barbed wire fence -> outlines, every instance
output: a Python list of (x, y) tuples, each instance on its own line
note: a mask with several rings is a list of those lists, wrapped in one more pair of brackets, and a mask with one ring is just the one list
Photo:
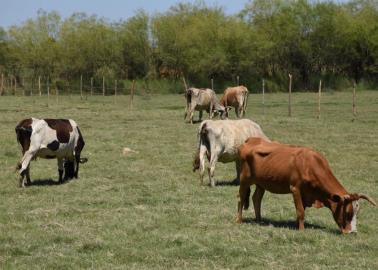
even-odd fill
[[(129, 95), (129, 107), (132, 108), (133, 106), (134, 95), (148, 96), (152, 92), (158, 93), (157, 89), (151, 89), (146, 82), (133, 80), (119, 79), (107, 79), (104, 75), (102, 78), (86, 77), (81, 75), (79, 80), (73, 80), (69, 81), (40, 76), (36, 77), (17, 77), (13, 75), (6, 75), (2, 73), (0, 79), (0, 96), (47, 96), (48, 104), (50, 100), (50, 96), (54, 96), (57, 102), (59, 101), (59, 96), (78, 96), (82, 99), (87, 99), (92, 96), (114, 96), (114, 103), (117, 103), (117, 96), (125, 95)], [(292, 117), (292, 88), (293, 76), (288, 73), (288, 97), (287, 101), (288, 111), (288, 117)], [(266, 113), (266, 109), (267, 105), (266, 94), (270, 92), (266, 88), (265, 80), (261, 79), (261, 90), (256, 91), (262, 95), (261, 104), (264, 116)], [(351, 111), (353, 118), (357, 118), (357, 104), (356, 83), (354, 82), (352, 87), (351, 102)], [(316, 118), (320, 120), (321, 110), (321, 106), (322, 82), (320, 78), (318, 91), (313, 91), (317, 94), (315, 102), (317, 106)], [(185, 90), (188, 86), (184, 76), (181, 83)], [(210, 78), (209, 85), (214, 91), (214, 78)], [(236, 75), (236, 85), (240, 85), (242, 81), (240, 77)]]

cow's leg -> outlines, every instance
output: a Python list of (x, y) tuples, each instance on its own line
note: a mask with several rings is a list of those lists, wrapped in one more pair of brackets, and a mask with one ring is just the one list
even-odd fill
[(58, 171), (59, 175), (59, 183), (63, 183), (63, 179), (64, 163), (63, 158), (57, 158)]
[[(24, 187), (24, 177), (29, 173), (27, 172), (30, 162), (34, 156), (37, 151), (38, 150), (30, 149), (29, 150), (25, 152), (19, 167), (20, 178), (19, 179), (20, 187)], [(30, 181), (30, 178), (29, 179)]]
[(249, 200), (250, 187), (249, 184), (247, 184), (241, 183), (240, 187), (239, 188), (239, 197), (238, 206), (238, 210), (236, 218), (236, 222), (240, 224), (241, 222), (242, 224), (242, 211), (244, 207), (244, 206), (248, 204), (246, 201)]
[(245, 92), (242, 105), (243, 115), (242, 115), (244, 118), (246, 111), (246, 109), (248, 101), (248, 92)]
[(235, 162), (236, 173), (236, 177), (233, 181), (233, 183), (238, 184), (240, 184), (240, 180), (241, 166), (241, 161), (237, 159)]
[(200, 175), (200, 181), (201, 185), (203, 185), (203, 181), (205, 169), (205, 156), (207, 152), (206, 146), (205, 145), (201, 145), (200, 148), (199, 159), (200, 157), (200, 169), (199, 167)]
[(209, 164), (209, 180), (212, 187), (215, 187), (216, 183), (215, 179), (214, 178), (215, 166), (218, 159), (219, 153), (218, 153), (215, 151), (211, 151), (211, 158)]
[(214, 103), (210, 102), (209, 113), (209, 119), (212, 119), (213, 117), (213, 104)]
[(185, 120), (188, 114), (189, 107), (189, 103), (187, 101), (186, 105), (184, 117), (184, 121)]
[(80, 158), (80, 153), (76, 152), (75, 153), (75, 157), (76, 165), (75, 169), (74, 176), (77, 180), (78, 177), (79, 170)]
[[(30, 175), (30, 166), (28, 166), (26, 170), (25, 170), (20, 174), (19, 181), (19, 186), (21, 187), (25, 187), (25, 183), (24, 180), (26, 176), (26, 184), (29, 185), (31, 184)], [(18, 165), (21, 167), (21, 164)]]
[(297, 217), (298, 225), (299, 230), (304, 230), (304, 208), (301, 195), (300, 188), (294, 186), (290, 186), (290, 189), (293, 195), (294, 201), (295, 204)]
[(192, 125), (193, 123), (193, 118), (194, 114), (195, 106), (192, 105), (189, 110), (188, 115), (189, 113), (189, 121)]
[(203, 111), (201, 109), (199, 112), (199, 122), (203, 121), (202, 120), (203, 115)]
[(193, 118), (194, 112), (191, 110), (189, 113), (189, 121), (192, 125), (193, 123)]
[(237, 106), (235, 106), (235, 113), (238, 119), (239, 117), (240, 119), (240, 108), (237, 104)]
[(26, 178), (26, 182), (28, 186), (29, 185), (31, 184), (30, 171), (30, 165), (29, 165), (26, 170), (25, 174)]
[(261, 203), (263, 196), (265, 192), (265, 189), (261, 188), (260, 186), (256, 185), (256, 189), (252, 197), (253, 205), (254, 205), (254, 209), (255, 213), (256, 221), (261, 221)]
[(243, 116), (243, 109), (242, 105), (238, 107), (238, 118), (244, 117)]

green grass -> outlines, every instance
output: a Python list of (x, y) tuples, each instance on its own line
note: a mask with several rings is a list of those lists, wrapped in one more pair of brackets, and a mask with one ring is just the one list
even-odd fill
[[(328, 209), (306, 209), (307, 230), (300, 232), (292, 228), (295, 223), (295, 211), (292, 196), (267, 193), (263, 199), (262, 214), (266, 221), (263, 225), (254, 223), (253, 210), (244, 211), (245, 224), (238, 225), (233, 221), (236, 213), (238, 186), (200, 186), (198, 174), (191, 171), (192, 157), (197, 143), (196, 132), (198, 125), (184, 124), (183, 117), (185, 103), (182, 95), (160, 95), (156, 96), (137, 96), (132, 111), (128, 106), (128, 97), (118, 97), (116, 104), (113, 97), (90, 97), (82, 102), (78, 96), (51, 98), (47, 108), (47, 97), (0, 97), (0, 169), (0, 269), (180, 269), (184, 268), (213, 269), (378, 269), (378, 211), (364, 201), (359, 214), (358, 235), (341, 236)], [(351, 93), (325, 93), (322, 98), (322, 114), (320, 120), (316, 119), (316, 95), (311, 93), (293, 94), (293, 117), (287, 117), (287, 94), (266, 94), (265, 117), (261, 103), (261, 95), (250, 95), (247, 116), (260, 124), (267, 135), (273, 140), (312, 147), (324, 154), (328, 159), (335, 174), (350, 192), (366, 192), (378, 201), (378, 92), (358, 92), (357, 101), (358, 116), (353, 122)], [(80, 178), (61, 185), (47, 185), (58, 179), (56, 161), (40, 159), (31, 163), (31, 178), (38, 184), (22, 189), (18, 188), (15, 167), (21, 155), (15, 136), (14, 128), (19, 120), (31, 116), (45, 118), (74, 118), (80, 126), (87, 144), (81, 156), (89, 158), (89, 162), (81, 167)], [(217, 181), (230, 181), (235, 177), (234, 164), (219, 164), (215, 172)], [(138, 152), (123, 157), (122, 150), (126, 146)]]

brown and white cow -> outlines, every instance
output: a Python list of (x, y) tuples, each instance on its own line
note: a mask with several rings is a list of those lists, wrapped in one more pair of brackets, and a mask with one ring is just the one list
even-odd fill
[[(17, 141), (21, 144), (23, 156), (21, 161), (18, 165), (20, 176), (20, 186), (24, 186), (24, 179), (26, 175), (27, 184), (31, 184), (29, 169), (30, 161), (38, 157), (48, 159), (57, 158), (58, 163), (59, 179), (60, 183), (73, 177), (78, 178), (79, 164), (87, 161), (87, 159), (81, 159), (80, 155), (85, 143), (79, 128), (75, 121), (70, 119), (42, 119), (31, 118), (22, 120), (15, 128), (17, 136)], [(65, 176), (62, 175), (65, 168)]]
[(239, 120), (216, 120), (218, 121), (208, 120), (202, 122), (198, 130), (199, 143), (193, 164), (193, 171), (199, 169), (200, 173), (200, 180), (202, 185), (205, 168), (206, 155), (209, 161), (209, 178), (211, 186), (215, 186), (214, 174), (216, 161), (219, 161), (223, 163), (235, 162), (237, 175), (234, 182), (238, 184), (240, 173), (240, 162), (238, 156), (238, 147), (245, 142), (246, 139), (250, 137), (258, 137), (268, 139), (263, 132), (259, 125), (251, 120), (247, 119), (241, 119)]
[(326, 159), (320, 154), (309, 148), (270, 142), (257, 138), (249, 138), (244, 145), (239, 146), (239, 154), (241, 161), (241, 174), (239, 194), (238, 213), (236, 219), (238, 223), (242, 223), (242, 208), (247, 209), (249, 205), (250, 186), (253, 184), (257, 186), (252, 198), (257, 221), (261, 219), (261, 203), (265, 190), (267, 190), (273, 193), (284, 194), (290, 193), (293, 195), (297, 216), (298, 225), (300, 230), (304, 230), (304, 220), (305, 208), (313, 206), (318, 208), (324, 206), (328, 207), (331, 211), (336, 222), (342, 233), (346, 233), (357, 232), (357, 213), (359, 208), (358, 199), (367, 199), (371, 204), (376, 205), (373, 199), (366, 195), (359, 193), (349, 193), (340, 183), (334, 175)]
[(230, 107), (234, 107), (237, 118), (244, 117), (248, 100), (248, 93), (249, 95), (248, 89), (244, 86), (238, 86), (236, 87), (229, 87), (224, 90), (224, 94), (220, 101), (220, 104), (226, 108), (226, 117), (228, 117), (228, 112), (230, 108)]
[(185, 93), (186, 103), (186, 109), (184, 119), (185, 120), (188, 114), (190, 123), (193, 123), (193, 115), (195, 110), (199, 112), (199, 122), (202, 118), (203, 110), (205, 110), (209, 113), (209, 117), (211, 120), (214, 111), (219, 112), (223, 118), (225, 111), (225, 107), (221, 106), (214, 91), (210, 89), (200, 88), (188, 88)]

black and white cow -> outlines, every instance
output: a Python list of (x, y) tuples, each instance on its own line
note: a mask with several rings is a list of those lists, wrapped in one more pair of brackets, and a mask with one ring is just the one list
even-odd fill
[[(57, 158), (59, 175), (59, 182), (61, 183), (65, 180), (78, 177), (79, 167), (79, 163), (85, 163), (87, 159), (81, 159), (80, 155), (85, 143), (81, 133), (75, 121), (70, 119), (42, 119), (31, 118), (22, 120), (15, 128), (17, 136), (17, 140), (20, 144), (22, 148), (23, 157), (17, 168), (20, 174), (20, 187), (24, 186), (24, 179), (26, 175), (27, 184), (31, 184), (29, 169), (30, 161), (38, 157), (48, 159), (52, 159)], [(65, 174), (63, 178), (63, 170), (65, 170)]]

